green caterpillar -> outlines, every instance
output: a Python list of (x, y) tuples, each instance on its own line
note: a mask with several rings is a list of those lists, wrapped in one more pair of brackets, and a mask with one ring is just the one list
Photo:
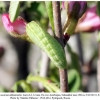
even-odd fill
[(55, 65), (56, 66), (59, 68), (66, 68), (67, 66), (66, 59), (64, 51), (62, 47), (58, 42), (57, 40), (53, 38), (50, 34), (43, 30), (36, 22), (33, 21), (29, 23), (26, 25), (26, 32), (29, 37), (31, 40), (32, 41), (44, 51), (45, 51), (50, 58), (53, 62)]

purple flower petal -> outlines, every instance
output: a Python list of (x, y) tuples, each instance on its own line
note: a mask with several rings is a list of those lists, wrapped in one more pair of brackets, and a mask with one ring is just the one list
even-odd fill
[[(64, 1), (62, 1), (62, 7), (63, 9), (68, 8), (66, 10), (68, 11), (68, 15), (75, 15), (76, 16), (79, 18), (83, 15), (86, 10), (87, 6), (87, 2), (85, 1), (67, 1), (68, 3), (68, 5), (66, 5), (66, 2)], [(65, 6), (69, 6), (67, 7)], [(71, 16), (73, 17), (75, 16)], [(78, 14), (79, 15), (77, 15), (77, 14)]]

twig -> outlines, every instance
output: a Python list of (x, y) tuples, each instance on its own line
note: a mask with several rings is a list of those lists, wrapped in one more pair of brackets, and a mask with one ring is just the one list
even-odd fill
[(98, 92), (100, 92), (100, 42), (98, 42), (98, 56), (97, 69), (97, 75), (98, 87)]
[[(55, 33), (58, 41), (62, 46), (64, 50), (64, 46), (62, 33), (61, 20), (60, 6), (60, 2), (58, 1), (54, 1), (52, 2), (53, 6), (53, 11), (54, 21)], [(67, 68), (65, 69), (59, 69), (60, 79), (60, 88), (62, 92), (68, 92), (68, 79), (67, 72)], [(66, 65), (66, 67), (67, 67), (67, 66)]]
[[(40, 76), (43, 77), (47, 77), (48, 75), (48, 71), (50, 63), (50, 60), (46, 53), (42, 51), (42, 62), (40, 70)], [(39, 84), (39, 89), (43, 91), (44, 90), (44, 86), (40, 83)]]

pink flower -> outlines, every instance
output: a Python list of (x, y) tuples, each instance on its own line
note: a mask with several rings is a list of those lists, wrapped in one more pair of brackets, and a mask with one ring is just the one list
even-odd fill
[(100, 30), (100, 17), (97, 15), (96, 10), (96, 5), (95, 7), (89, 8), (86, 12), (82, 18), (81, 17), (79, 21), (76, 29), (75, 32), (92, 32), (98, 30)]
[(3, 14), (2, 17), (2, 21), (5, 28), (9, 33), (15, 33), (13, 34), (23, 35), (25, 33), (26, 29), (26, 23), (24, 19), (20, 17), (19, 17), (13, 22), (10, 21), (9, 14)]
[(62, 9), (65, 9), (65, 1), (62, 1)]

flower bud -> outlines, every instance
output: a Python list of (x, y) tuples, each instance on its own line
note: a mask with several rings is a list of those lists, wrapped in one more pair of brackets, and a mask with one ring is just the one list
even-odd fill
[(79, 14), (79, 18), (82, 17), (82, 16), (85, 12), (87, 8), (87, 2), (85, 1), (81, 1), (79, 2), (81, 6)]
[(63, 10), (65, 8), (69, 17), (75, 18), (79, 19), (84, 13), (86, 11), (87, 5), (86, 1), (71, 1), (67, 2), (69, 1), (65, 2), (63, 0), (62, 5)]
[(30, 41), (28, 42), (32, 42), (29, 38), (26, 33), (26, 24), (27, 24), (25, 20), (21, 17), (20, 16), (13, 22), (10, 21), (9, 14), (3, 14), (2, 17), (2, 21), (5, 28), (11, 36), (16, 37), (17, 37)]
[(69, 7), (68, 11), (71, 16), (72, 14), (72, 17), (75, 17), (80, 18), (84, 13), (85, 12), (87, 7), (87, 3), (84, 1), (70, 1), (69, 3)]
[(66, 12), (67, 10), (67, 15), (68, 17), (64, 25), (63, 29), (63, 33), (65, 34), (72, 35), (73, 34), (77, 24), (78, 20), (84, 13), (86, 11), (87, 5), (86, 1), (72, 1), (68, 2), (69, 1), (61, 3), (63, 4), (63, 9), (65, 5)]

